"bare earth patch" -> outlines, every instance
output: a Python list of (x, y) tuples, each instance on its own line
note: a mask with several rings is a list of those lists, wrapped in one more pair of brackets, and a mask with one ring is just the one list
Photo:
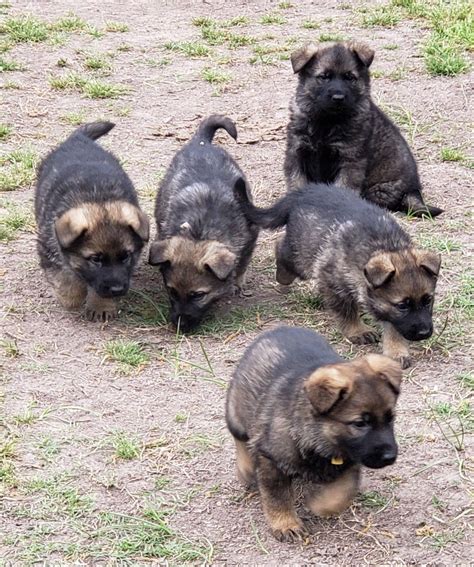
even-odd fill
[[(194, 2), (30, 1), (1, 2), (0, 73), (1, 92), (0, 214), (2, 318), (0, 424), (0, 563), (6, 565), (55, 564), (308, 564), (466, 564), (472, 561), (472, 403), (472, 292), (472, 158), (469, 154), (469, 70), (453, 76), (429, 76), (422, 55), (429, 31), (425, 20), (414, 18), (402, 8), (373, 16), (374, 2)], [(362, 496), (338, 519), (307, 518), (313, 535), (301, 545), (278, 544), (268, 532), (257, 495), (243, 492), (234, 472), (234, 448), (224, 424), (225, 389), (235, 363), (259, 332), (282, 323), (304, 325), (320, 330), (343, 355), (359, 355), (374, 348), (351, 346), (339, 335), (307, 285), (299, 284), (283, 296), (274, 282), (273, 235), (263, 232), (249, 272), (250, 298), (225, 301), (197, 335), (179, 338), (166, 323), (166, 303), (158, 273), (142, 261), (118, 322), (104, 326), (89, 323), (78, 313), (65, 313), (58, 305), (38, 268), (34, 238), (32, 173), (36, 160), (81, 123), (105, 117), (118, 125), (103, 142), (120, 157), (135, 183), (145, 208), (151, 216), (157, 185), (174, 152), (191, 136), (202, 117), (217, 112), (229, 115), (239, 126), (238, 144), (221, 134), (217, 138), (240, 162), (252, 184), (257, 203), (269, 203), (284, 192), (282, 168), (288, 103), (296, 84), (287, 57), (304, 41), (346, 37), (369, 42), (375, 49), (373, 96), (401, 126), (417, 156), (427, 201), (447, 210), (435, 222), (399, 219), (419, 243), (443, 253), (433, 338), (416, 348), (415, 366), (405, 375), (396, 424), (401, 453), (395, 466), (376, 472), (365, 472)]]

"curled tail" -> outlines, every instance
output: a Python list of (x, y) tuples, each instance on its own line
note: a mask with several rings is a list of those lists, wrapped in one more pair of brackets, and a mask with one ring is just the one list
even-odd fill
[(114, 128), (115, 124), (111, 122), (105, 121), (100, 121), (81, 125), (73, 134), (73, 136), (79, 134), (84, 135), (92, 140), (96, 140), (107, 133)]
[(403, 203), (403, 210), (409, 214), (412, 214), (413, 216), (420, 217), (426, 216), (434, 218), (444, 212), (443, 209), (425, 204), (421, 196), (414, 194), (409, 194), (404, 197)]
[(283, 226), (287, 223), (294, 199), (294, 193), (290, 193), (286, 195), (273, 206), (268, 208), (260, 208), (256, 207), (250, 202), (245, 182), (243, 178), (239, 178), (236, 182), (233, 188), (233, 192), (236, 199), (239, 203), (242, 211), (250, 223), (254, 224), (259, 227), (274, 230)]
[(235, 140), (237, 140), (237, 130), (233, 121), (225, 116), (216, 114), (209, 117), (201, 122), (195, 135), (194, 139), (207, 142), (212, 143), (216, 130), (221, 128), (225, 129), (230, 136)]

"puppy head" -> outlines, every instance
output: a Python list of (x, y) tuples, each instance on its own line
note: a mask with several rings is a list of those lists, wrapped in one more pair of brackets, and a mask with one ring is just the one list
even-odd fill
[(138, 208), (128, 202), (116, 201), (103, 203), (87, 203), (68, 210), (55, 221), (55, 234), (64, 257), (71, 269), (101, 297), (114, 297), (126, 294), (129, 288), (130, 278), (144, 244), (149, 239), (149, 222), (145, 214)]
[(374, 57), (374, 51), (364, 44), (352, 43), (338, 43), (327, 47), (309, 44), (292, 54), (291, 59), (294, 72), (299, 74), (302, 98), (307, 101), (309, 110), (343, 116), (354, 112), (359, 102), (370, 93), (370, 82), (369, 69)]
[(433, 331), (432, 314), (435, 289), (441, 263), (441, 255), (427, 250), (412, 248), (403, 251), (395, 252), (380, 252), (372, 256), (364, 268), (367, 295), (371, 312), (378, 320), (390, 322), (405, 339), (413, 341), (422, 340), (430, 337)]
[(185, 236), (175, 236), (171, 238), (153, 242), (150, 247), (149, 263), (160, 267), (171, 304), (171, 322), (182, 331), (187, 332), (197, 326), (204, 315), (213, 303), (231, 291), (234, 278), (236, 263), (236, 255), (224, 245), (216, 241), (197, 241)]
[(402, 374), (399, 364), (386, 356), (372, 354), (352, 362), (324, 366), (312, 373), (305, 382), (304, 388), (316, 419), (320, 425), (328, 453), (359, 463), (371, 468), (380, 468), (394, 463), (397, 455), (397, 446), (393, 432), (394, 408), (398, 397)]

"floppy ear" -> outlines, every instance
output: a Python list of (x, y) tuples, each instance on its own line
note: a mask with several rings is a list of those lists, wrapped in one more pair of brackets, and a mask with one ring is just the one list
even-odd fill
[(309, 43), (302, 48), (292, 53), (291, 58), (291, 62), (294, 73), (300, 72), (318, 52), (318, 48), (314, 43)]
[(324, 366), (313, 372), (305, 382), (304, 387), (307, 395), (312, 405), (317, 412), (322, 414), (327, 412), (339, 401), (346, 398), (350, 395), (352, 388), (352, 381), (345, 371), (344, 364), (338, 364)]
[(396, 271), (394, 266), (388, 253), (380, 253), (370, 258), (364, 268), (364, 274), (369, 284), (376, 288), (377, 288), (387, 283), (392, 278)]
[(78, 238), (89, 228), (89, 222), (86, 210), (84, 207), (77, 207), (69, 210), (59, 217), (55, 222), (55, 232), (61, 247), (66, 249), (70, 247), (73, 243)]
[(368, 68), (373, 61), (375, 53), (373, 49), (364, 44), (358, 43), (350, 43), (349, 48), (364, 66)]
[(149, 238), (149, 221), (147, 216), (137, 207), (129, 203), (122, 203), (120, 212), (122, 221), (126, 224), (128, 224), (141, 239), (146, 242)]
[(205, 253), (201, 260), (201, 267), (210, 269), (219, 280), (225, 280), (230, 274), (235, 267), (236, 255), (232, 252), (224, 245), (216, 242), (214, 242), (209, 244)]
[(418, 266), (419, 266), (429, 273), (430, 276), (438, 277), (441, 265), (441, 254), (437, 253), (428, 250), (418, 249), (414, 249), (414, 255)]
[(169, 247), (169, 240), (158, 240), (151, 243), (149, 253), (149, 261), (148, 259), (150, 265), (159, 265), (169, 261), (168, 249)]
[(387, 381), (393, 392), (398, 396), (402, 379), (402, 368), (398, 362), (386, 356), (377, 354), (370, 354), (365, 357), (365, 360), (372, 370), (383, 380)]

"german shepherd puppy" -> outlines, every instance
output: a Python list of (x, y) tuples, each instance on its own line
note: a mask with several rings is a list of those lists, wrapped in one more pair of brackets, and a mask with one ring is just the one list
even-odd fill
[(308, 484), (306, 492), (306, 506), (317, 516), (327, 516), (340, 513), (349, 506), (358, 489), (361, 465), (376, 469), (393, 464), (397, 456), (397, 446), (394, 436), (394, 411), (402, 378), (400, 365), (385, 356), (372, 354), (351, 362), (342, 360), (320, 335), (310, 330), (299, 328), (280, 327), (259, 336), (247, 350), (234, 373), (227, 395), (226, 414), (227, 425), (236, 442), (238, 478), (248, 486), (256, 479), (259, 489), (264, 513), (275, 537), (282, 541), (291, 541), (304, 534), (304, 528), (295, 511), (292, 480), (297, 478), (320, 485), (316, 488)]
[(108, 321), (117, 315), (116, 298), (125, 295), (128, 290), (132, 273), (144, 244), (149, 239), (149, 222), (145, 214), (140, 210), (135, 190), (129, 178), (115, 157), (93, 142), (115, 127), (111, 122), (97, 122), (84, 125), (78, 129), (43, 160), (38, 169), (35, 199), (35, 210), (38, 233), (37, 247), (41, 265), (61, 304), (67, 309), (77, 309), (86, 301), (86, 316), (93, 321)]
[(309, 182), (334, 183), (357, 191), (362, 197), (392, 211), (410, 212), (417, 216), (427, 215), (434, 217), (442, 213), (442, 209), (426, 205), (423, 200), (417, 166), (410, 149), (397, 127), (371, 100), (369, 68), (374, 58), (374, 51), (365, 45), (352, 43), (346, 44), (339, 43), (328, 47), (320, 47), (310, 44), (292, 54), (291, 60), (294, 72), (300, 75), (295, 97), (290, 104), (290, 120), (287, 130), (287, 148), (284, 168), (288, 187), (292, 189), (304, 186)]
[(404, 369), (410, 365), (408, 341), (417, 341), (429, 338), (433, 331), (432, 314), (434, 294), (441, 263), (440, 254), (414, 247), (409, 236), (398, 224), (391, 214), (361, 198), (354, 191), (334, 186), (310, 184), (302, 189), (290, 192), (273, 206), (267, 209), (255, 208), (246, 197), (246, 193), (237, 187), (235, 191), (249, 220), (261, 227), (274, 229), (286, 225), (286, 235), (277, 242), (276, 254), (277, 266), (276, 278), (279, 283), (289, 286), (297, 276), (302, 280), (315, 279), (326, 306), (335, 316), (343, 334), (356, 344), (372, 343), (378, 340), (377, 333), (361, 321), (361, 312), (367, 312), (384, 326), (383, 353), (400, 361)]
[(187, 332), (196, 327), (210, 307), (219, 299), (243, 285), (243, 278), (252, 254), (259, 230), (248, 222), (233, 194), (233, 187), (236, 183), (250, 200), (250, 193), (244, 175), (238, 165), (224, 149), (213, 145), (212, 140), (217, 129), (224, 128), (235, 140), (237, 136), (236, 126), (228, 117), (212, 115), (201, 123), (194, 137), (174, 157), (157, 195), (155, 213), (158, 232), (157, 240), (150, 245), (149, 263), (160, 267), (171, 304), (171, 322), (182, 331)]

